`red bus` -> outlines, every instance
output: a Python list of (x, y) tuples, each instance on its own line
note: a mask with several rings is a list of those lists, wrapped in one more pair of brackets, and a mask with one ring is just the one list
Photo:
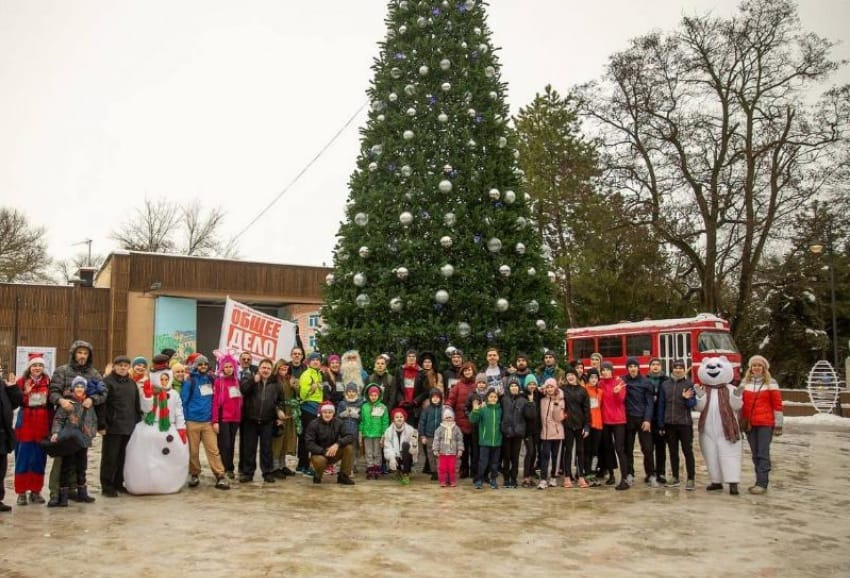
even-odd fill
[(616, 376), (624, 374), (626, 359), (633, 356), (639, 360), (642, 374), (647, 372), (650, 359), (656, 357), (661, 359), (664, 372), (670, 376), (672, 363), (675, 359), (684, 359), (692, 380), (698, 382), (697, 371), (703, 358), (724, 355), (731, 361), (735, 371), (735, 379), (740, 380), (741, 355), (731, 335), (728, 322), (711, 314), (700, 314), (691, 318), (638, 321), (601, 326), (567, 329), (567, 348), (569, 359), (580, 360), (589, 368), (591, 353), (598, 352), (604, 359), (613, 362)]

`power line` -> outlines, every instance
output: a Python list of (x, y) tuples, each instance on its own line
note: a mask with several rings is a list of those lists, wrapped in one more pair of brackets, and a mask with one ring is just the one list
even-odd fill
[(304, 167), (297, 174), (272, 201), (260, 211), (257, 214), (248, 224), (233, 237), (232, 242), (234, 242), (240, 237), (260, 219), (291, 187), (295, 185), (298, 181), (311, 167), (330, 147), (367, 105), (368, 101), (364, 101), (357, 110), (342, 126), (334, 135)]

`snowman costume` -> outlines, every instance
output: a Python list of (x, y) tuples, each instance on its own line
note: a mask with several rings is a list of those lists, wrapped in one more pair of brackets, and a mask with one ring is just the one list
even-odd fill
[(135, 427), (127, 446), (124, 472), (125, 486), (131, 494), (165, 494), (176, 493), (183, 487), (188, 473), (189, 455), (183, 411), (180, 395), (172, 389), (173, 377), (170, 369), (151, 373), (149, 384), (139, 390), (141, 408), (144, 418)]
[(698, 372), (701, 385), (695, 388), (697, 392), (697, 401), (695, 409), (700, 412), (698, 427), (700, 446), (708, 471), (711, 484), (739, 484), (741, 479), (742, 443), (738, 417), (742, 406), (742, 388), (737, 388), (730, 383), (734, 375), (733, 367), (725, 356), (704, 359)]

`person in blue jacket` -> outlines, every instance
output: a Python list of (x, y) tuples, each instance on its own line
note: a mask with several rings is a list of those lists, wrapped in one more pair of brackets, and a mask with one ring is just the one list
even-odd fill
[(213, 379), (209, 372), (209, 360), (200, 354), (195, 360), (192, 369), (181, 390), (181, 398), (186, 423), (190, 454), (189, 474), (190, 473), (189, 487), (198, 487), (201, 468), (199, 456), (200, 445), (203, 444), (208, 463), (216, 479), (216, 489), (229, 489), (229, 484), (225, 476), (225, 471), (217, 443), (218, 424), (212, 424)]

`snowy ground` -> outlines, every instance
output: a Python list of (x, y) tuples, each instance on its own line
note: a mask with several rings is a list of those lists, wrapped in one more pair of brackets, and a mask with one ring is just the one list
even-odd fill
[[(0, 516), (0, 573), (4, 576), (74, 575), (108, 576), (220, 576), (226, 573), (242, 576), (430, 575), (504, 576), (574, 575), (611, 576), (850, 576), (850, 421), (827, 417), (787, 419), (785, 435), (773, 443), (774, 470), (769, 493), (762, 497), (745, 494), (753, 479), (748, 449), (744, 456), (744, 495), (705, 493), (706, 475), (698, 449), (697, 491), (639, 488), (617, 493), (612, 488), (475, 491), (468, 483), (455, 489), (441, 489), (418, 473), (410, 487), (401, 487), (388, 480), (367, 483), (360, 475), (354, 487), (339, 486), (328, 479), (319, 487), (303, 476), (266, 486), (261, 482), (237, 485), (229, 492), (216, 491), (206, 476), (200, 488), (170, 496), (99, 498), (95, 504), (56, 509), (30, 505)], [(6, 478), (7, 503), (14, 503), (10, 473)], [(97, 481), (95, 450), (89, 476)]]

